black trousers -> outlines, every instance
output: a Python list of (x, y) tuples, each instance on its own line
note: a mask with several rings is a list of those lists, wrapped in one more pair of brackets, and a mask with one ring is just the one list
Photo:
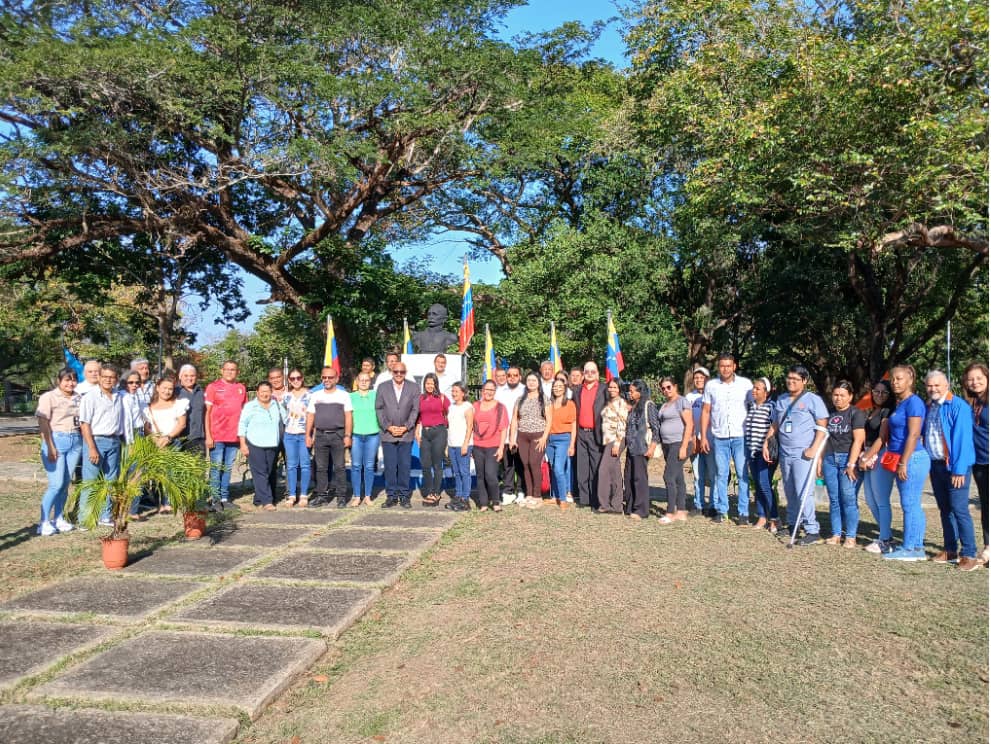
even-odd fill
[(679, 460), (678, 456), (681, 445), (680, 441), (672, 443), (662, 443), (665, 460), (664, 478), (668, 499), (667, 514), (673, 514), (677, 511), (684, 511), (686, 507), (686, 486), (684, 476), (684, 460)]
[(647, 465), (648, 461), (644, 455), (632, 455), (627, 449), (626, 458), (626, 465), (624, 473), (624, 490), (625, 494), (624, 513), (629, 514), (634, 513), (645, 519), (649, 514), (649, 487)]
[(279, 447), (259, 447), (249, 443), (248, 465), (251, 472), (254, 489), (254, 503), (257, 507), (273, 503), (274, 487), (276, 472), (275, 468), (279, 452)]
[[(344, 457), (343, 430), (317, 430), (314, 434), (314, 444), (313, 449), (315, 464), (315, 495), (343, 498), (347, 495), (348, 491), (345, 478)], [(331, 477), (332, 481), (328, 484), (328, 471), (331, 464), (333, 468)]]
[(477, 486), (477, 501), (480, 507), (485, 506), (500, 504), (499, 487), (499, 463), (496, 459), (497, 447), (480, 447), (476, 445), (472, 449), (472, 455), (475, 463)]
[(422, 493), (426, 495), (439, 495), (442, 489), (444, 458), (447, 445), (448, 428), (445, 424), (422, 428), (420, 448), (420, 459), (422, 467)]
[(599, 507), (597, 491), (598, 471), (603, 449), (596, 441), (595, 431), (579, 428), (577, 433), (576, 452), (576, 498), (579, 505), (584, 506)]
[(501, 463), (501, 471), (500, 475), (502, 483), (503, 492), (516, 494), (525, 491), (525, 479), (523, 463), (518, 452), (511, 451), (508, 445), (503, 445), (503, 457)]
[(979, 493), (982, 531), (983, 533), (983, 542), (985, 546), (989, 544), (989, 465), (974, 465), (972, 471), (973, 479)]

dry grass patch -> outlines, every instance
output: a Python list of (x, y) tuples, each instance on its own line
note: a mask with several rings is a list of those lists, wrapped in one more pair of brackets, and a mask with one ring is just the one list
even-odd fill
[[(629, 742), (734, 739), (741, 741), (987, 740), (987, 572), (964, 574), (933, 564), (889, 564), (865, 553), (824, 546), (790, 550), (766, 533), (697, 521), (665, 528), (652, 521), (637, 525), (617, 517), (511, 509), (500, 515), (472, 515), (386, 594), (319, 665), (240, 736), (240, 742), (366, 742)], [(937, 536), (939, 522), (929, 514), (930, 540)]]

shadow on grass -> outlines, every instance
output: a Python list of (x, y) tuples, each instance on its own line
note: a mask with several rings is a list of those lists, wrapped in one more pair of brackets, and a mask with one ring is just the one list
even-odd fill
[(14, 547), (26, 541), (37, 534), (37, 526), (33, 524), (0, 536), (0, 552)]

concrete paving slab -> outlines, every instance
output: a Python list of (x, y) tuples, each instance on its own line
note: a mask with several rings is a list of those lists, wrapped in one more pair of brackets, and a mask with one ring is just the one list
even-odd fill
[(322, 587), (252, 583), (236, 585), (195, 605), (184, 609), (172, 619), (218, 624), (227, 627), (268, 629), (293, 631), (304, 630), (317, 630), (326, 636), (335, 638), (360, 616), (380, 593), (376, 590), (361, 589), (346, 587)]
[(422, 550), (438, 540), (441, 534), (435, 531), (395, 529), (379, 529), (343, 527), (334, 530), (309, 543), (306, 547), (346, 550), (407, 551)]
[(304, 525), (323, 526), (342, 518), (347, 514), (347, 510), (342, 510), (334, 508), (299, 508), (295, 509), (281, 509), (269, 512), (258, 511), (247, 514), (237, 520), (239, 524), (245, 526), (274, 525)]
[(61, 614), (88, 613), (132, 620), (140, 619), (181, 598), (202, 588), (203, 584), (190, 581), (167, 581), (139, 578), (111, 578), (98, 575), (87, 575), (54, 585), (19, 597), (0, 605), (1, 610), (23, 610), (41, 614)]
[(251, 529), (241, 528), (236, 523), (213, 529), (205, 536), (211, 546), (232, 547), (248, 547), (269, 548), (282, 547), (291, 542), (314, 534), (314, 527), (268, 527), (264, 529)]
[(448, 529), (457, 519), (458, 515), (434, 510), (430, 511), (411, 511), (395, 508), (388, 510), (372, 511), (362, 515), (353, 521), (350, 525), (357, 526), (394, 527), (424, 529)]
[(86, 661), (37, 689), (30, 697), (33, 701), (47, 697), (153, 703), (171, 703), (194, 706), (211, 705), (236, 706), (254, 720), (268, 703), (288, 686), (296, 675), (305, 670), (326, 651), (325, 641), (316, 639), (173, 632), (148, 632), (134, 637)]
[(97, 644), (114, 632), (112, 627), (81, 624), (12, 621), (0, 623), (0, 689), (12, 687), (25, 678), (41, 672), (69, 654)]
[(183, 546), (158, 550), (134, 562), (125, 569), (125, 573), (135, 573), (192, 576), (220, 576), (228, 574), (235, 569), (245, 566), (264, 554), (264, 551), (243, 549), (220, 550), (207, 547), (187, 547)]
[(256, 575), (260, 577), (315, 581), (374, 583), (392, 583), (412, 560), (407, 554), (335, 553), (308, 551), (294, 551), (267, 566)]
[(103, 744), (226, 744), (234, 739), (239, 725), (238, 720), (231, 718), (195, 718), (187, 716), (60, 708), (56, 709), (33, 705), (0, 705), (0, 740), (7, 744), (83, 744), (89, 742)]

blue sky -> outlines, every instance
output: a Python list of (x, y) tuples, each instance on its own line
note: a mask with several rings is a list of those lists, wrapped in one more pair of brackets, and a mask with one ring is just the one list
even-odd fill
[[(513, 9), (505, 19), (505, 37), (510, 38), (521, 33), (549, 30), (569, 21), (579, 21), (587, 25), (595, 21), (607, 19), (620, 15), (616, 4), (610, 0), (535, 0), (529, 4)], [(399, 264), (412, 257), (431, 256), (430, 269), (439, 273), (460, 277), (462, 260), (467, 249), (465, 243), (455, 235), (440, 235), (429, 243), (396, 249), (392, 252)], [(197, 345), (216, 341), (226, 333), (226, 328), (215, 321), (221, 312), (219, 306), (213, 305), (201, 312), (193, 302), (188, 309), (191, 329), (197, 333)], [(619, 67), (625, 66), (624, 47), (618, 22), (614, 21), (602, 33), (598, 41), (591, 51), (593, 57), (606, 59)], [(256, 304), (258, 300), (267, 297), (269, 293), (265, 284), (259, 280), (246, 274), (232, 264), (232, 268), (240, 274), (244, 281), (244, 294), (252, 316), (238, 326), (240, 330), (249, 331), (265, 306)], [(483, 261), (472, 261), (470, 266), (473, 279), (490, 283), (498, 282), (500, 276), (499, 263), (494, 259)]]

